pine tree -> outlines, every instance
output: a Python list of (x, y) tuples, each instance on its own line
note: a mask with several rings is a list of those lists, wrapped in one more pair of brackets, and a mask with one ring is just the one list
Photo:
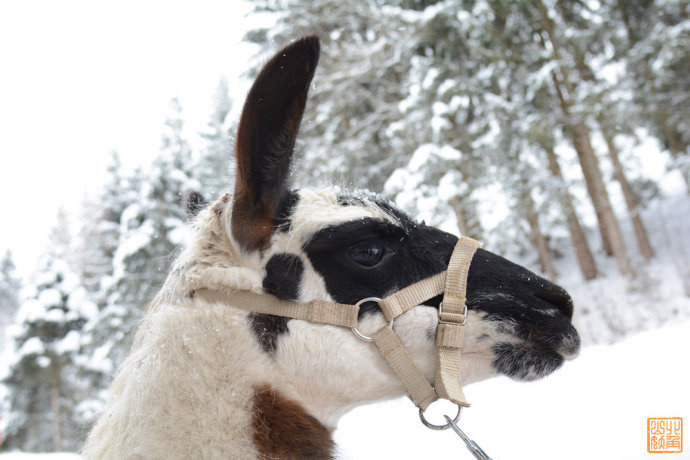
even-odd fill
[(590, 129), (583, 114), (577, 112), (577, 100), (572, 99), (576, 92), (572, 77), (572, 69), (566, 65), (567, 61), (561, 42), (561, 37), (557, 33), (556, 23), (552, 17), (549, 9), (542, 0), (537, 0), (538, 14), (541, 25), (540, 39), (544, 47), (550, 51), (555, 67), (551, 73), (554, 89), (558, 97), (559, 104), (563, 114), (568, 120), (567, 128), (580, 163), (587, 187), (588, 192), (595, 210), (601, 233), (603, 245), (607, 252), (614, 255), (620, 272), (625, 275), (633, 272), (619, 225), (610, 202), (597, 157), (590, 140)]
[(96, 316), (97, 308), (87, 297), (85, 289), (80, 284), (79, 277), (69, 266), (66, 260), (70, 251), (68, 234), (60, 224), (53, 232), (51, 239), (51, 250), (41, 259), (34, 281), (33, 291), (22, 304), (17, 315), (17, 324), (12, 338), (14, 348), (3, 383), (8, 388), (9, 411), (4, 445), (10, 449), (19, 449), (29, 451), (49, 451), (76, 450), (83, 435), (83, 419), (80, 413), (79, 400), (88, 386), (88, 357), (83, 355), (81, 333), (85, 324)]
[(76, 250), (77, 258), (77, 263), (82, 283), (93, 300), (101, 307), (105, 304), (104, 283), (112, 275), (113, 265), (113, 259), (119, 240), (119, 228), (121, 215), (126, 207), (134, 201), (135, 195), (134, 191), (127, 188), (126, 179), (123, 175), (121, 162), (118, 153), (113, 151), (111, 155), (110, 163), (107, 168), (108, 178), (96, 200), (88, 200), (84, 202), (80, 220), (81, 226)]
[(228, 116), (232, 107), (227, 80), (222, 78), (214, 94), (214, 107), (206, 129), (201, 135), (206, 141), (206, 146), (202, 152), (199, 164), (195, 168), (195, 175), (201, 186), (200, 192), (208, 199), (213, 200), (220, 196), (223, 191), (232, 189), (234, 182), (234, 167), (233, 154), (230, 133), (235, 131), (234, 126), (229, 124), (230, 120)]
[(263, 46), (264, 52), (257, 58), (257, 62), (263, 62), (267, 54), (273, 52), (277, 43), (286, 43), (297, 37), (315, 33), (321, 38), (322, 46), (319, 68), (312, 86), (296, 150), (302, 181), (309, 185), (336, 181), (380, 191), (384, 183), (393, 170), (406, 164), (415, 149), (402, 146), (390, 127), (402, 118), (398, 106), (404, 95), (403, 80), (408, 74), (415, 47), (411, 37), (408, 19), (403, 9), (392, 5), (383, 8), (378, 3), (355, 0), (330, 0), (315, 2), (308, 0), (257, 0), (257, 10), (268, 10), (278, 17), (276, 25), (271, 28), (253, 31), (247, 35), (248, 39)]
[(614, 5), (610, 5), (610, 15), (622, 17), (628, 39), (623, 50), (632, 81), (632, 87), (635, 102), (640, 109), (642, 121), (665, 145), (673, 159), (671, 167), (678, 170), (684, 179), (687, 191), (690, 194), (690, 93), (690, 82), (687, 77), (690, 72), (690, 47), (686, 46), (690, 39), (690, 15), (686, 1), (672, 1), (656, 2), (648, 0), (637, 2), (627, 2), (619, 0)]
[(178, 99), (173, 99), (171, 103), (171, 113), (165, 124), (161, 150), (148, 173), (137, 172), (127, 180), (127, 193), (134, 196), (120, 214), (119, 241), (113, 256), (112, 276), (107, 279), (105, 288), (106, 300), (92, 333), (92, 345), (106, 364), (104, 370), (116, 368), (124, 359), (130, 348), (134, 332), (146, 308), (162, 285), (166, 277), (176, 248), (183, 243), (187, 230), (184, 199), (189, 191), (200, 189), (198, 181), (194, 180), (192, 172), (194, 161), (191, 148), (184, 137), (182, 111)]
[(5, 327), (12, 322), (19, 306), (19, 295), (21, 286), (21, 282), (15, 275), (15, 267), (11, 251), (7, 250), (0, 261), (0, 354), (5, 345)]

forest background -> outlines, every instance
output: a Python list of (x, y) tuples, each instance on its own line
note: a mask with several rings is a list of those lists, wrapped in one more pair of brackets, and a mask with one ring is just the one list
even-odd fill
[[(576, 301), (575, 323), (586, 345), (610, 344), (637, 332), (690, 318), (690, 8), (685, 0), (597, 1), (419, 0), (361, 1), (258, 0), (221, 7), (201, 6), (189, 17), (185, 9), (170, 13), (163, 4), (133, 16), (126, 6), (112, 19), (107, 12), (86, 10), (85, 27), (67, 41), (81, 46), (73, 59), (104, 66), (110, 53), (118, 54), (121, 30), (150, 28), (155, 44), (117, 75), (124, 81), (152, 78), (144, 70), (175, 61), (177, 88), (166, 85), (164, 75), (152, 83), (162, 88), (148, 104), (158, 104), (160, 119), (156, 144), (120, 139), (130, 117), (137, 121), (137, 102), (129, 96), (127, 110), (102, 121), (95, 135), (73, 121), (70, 140), (53, 131), (44, 111), (59, 119), (56, 107), (2, 113), (3, 137), (20, 141), (0, 144), (5, 160), (3, 183), (26, 182), (38, 196), (27, 198), (13, 190), (2, 191), (12, 209), (3, 213), (3, 227), (13, 228), (0, 242), (6, 250), (0, 261), (0, 317), (1, 375), (3, 449), (43, 452), (76, 450), (101, 406), (114, 371), (126, 355), (146, 305), (164, 281), (172, 259), (188, 232), (184, 201), (189, 191), (199, 191), (212, 200), (233, 187), (232, 138), (247, 85), (259, 65), (278, 48), (299, 36), (316, 32), (323, 41), (322, 59), (313, 84), (297, 150), (294, 185), (335, 184), (376, 190), (428, 224), (481, 239), (487, 248), (518, 261), (567, 287)], [(19, 64), (0, 80), (0, 95), (11, 101), (22, 82), (39, 93), (43, 85), (59, 93), (76, 74), (58, 58), (34, 70), (30, 53), (16, 53), (2, 40), (0, 60)], [(109, 159), (106, 165), (70, 161), (51, 167), (68, 148), (98, 134), (112, 143), (93, 156)], [(106, 52), (83, 44), (102, 21), (113, 23)], [(203, 35), (194, 49), (187, 41), (190, 21), (200, 30), (231, 27), (233, 34)], [(186, 68), (197, 65), (208, 72), (200, 84), (207, 94), (179, 91), (198, 77)], [(61, 204), (50, 197), (64, 187), (92, 182)], [(88, 98), (110, 101), (106, 87), (88, 86)], [(217, 67), (177, 58), (208, 54)], [(55, 193), (40, 183), (41, 174), (57, 181)], [(61, 55), (46, 33), (39, 44)], [(28, 168), (13, 171), (12, 162), (29, 158)], [(71, 98), (68, 90), (60, 99), (67, 114)], [(59, 141), (53, 146), (34, 144), (34, 138)], [(54, 29), (58, 43), (69, 30)], [(69, 91), (85, 91), (79, 84)]]

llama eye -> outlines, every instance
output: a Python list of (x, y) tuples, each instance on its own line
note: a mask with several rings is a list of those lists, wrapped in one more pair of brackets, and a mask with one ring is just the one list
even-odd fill
[(384, 247), (376, 243), (363, 243), (352, 246), (348, 250), (348, 252), (350, 259), (359, 264), (368, 267), (372, 267), (379, 263), (384, 253)]

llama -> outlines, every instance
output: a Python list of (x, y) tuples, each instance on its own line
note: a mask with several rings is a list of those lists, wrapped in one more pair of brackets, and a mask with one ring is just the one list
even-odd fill
[[(340, 417), (358, 405), (403, 396), (406, 388), (373, 345), (360, 340), (348, 328), (244, 310), (233, 304), (233, 293), (251, 292), (302, 303), (318, 300), (351, 305), (370, 297), (383, 297), (446, 270), (458, 237), (418, 222), (379, 195), (364, 191), (349, 192), (336, 188), (290, 190), (287, 183), (296, 138), (319, 55), (319, 40), (311, 35), (293, 42), (274, 56), (260, 71), (246, 99), (236, 138), (237, 175), (234, 193), (204, 207), (196, 196), (192, 207), (201, 209), (194, 223), (195, 234), (176, 262), (166, 282), (150, 306), (135, 337), (132, 350), (114, 379), (106, 406), (88, 438), (82, 454), (89, 459), (159, 458), (164, 459), (217, 458), (229, 459), (308, 458), (333, 458), (334, 446), (331, 435)], [(463, 383), (473, 383), (501, 373), (519, 380), (532, 380), (548, 375), (579, 350), (579, 336), (571, 323), (572, 301), (562, 288), (503, 258), (478, 248), (469, 265), (464, 345), (459, 368)], [(437, 295), (397, 317), (392, 327), (413, 362), (429, 382), (435, 373), (435, 337), (443, 295)], [(376, 331), (387, 324), (376, 302), (363, 302), (357, 315), (359, 331)], [(211, 298), (200, 295), (203, 290), (225, 293), (225, 297)]]

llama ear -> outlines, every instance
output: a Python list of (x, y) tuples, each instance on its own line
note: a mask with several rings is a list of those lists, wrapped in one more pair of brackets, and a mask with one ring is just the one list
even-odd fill
[(190, 191), (187, 196), (185, 204), (187, 218), (191, 219), (197, 216), (202, 209), (208, 205), (208, 203), (201, 193), (196, 191)]
[(318, 62), (320, 48), (319, 39), (315, 36), (307, 36), (294, 42), (276, 54), (263, 68), (255, 80), (244, 105), (236, 139), (235, 153), (237, 162), (235, 191), (232, 218), (232, 233), (239, 243), (248, 250), (257, 250), (265, 248), (273, 232), (274, 220), (279, 204), (287, 191), (286, 182), (290, 167), (295, 142), (306, 103), (308, 90)]

